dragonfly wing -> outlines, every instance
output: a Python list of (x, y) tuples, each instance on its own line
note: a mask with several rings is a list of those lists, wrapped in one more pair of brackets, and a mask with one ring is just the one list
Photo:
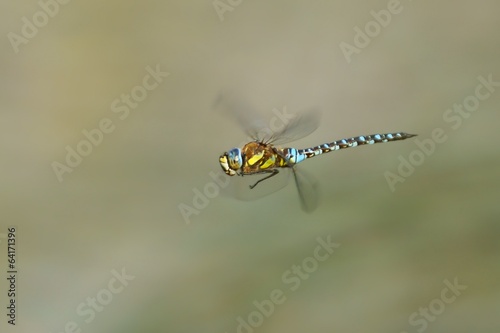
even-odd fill
[(266, 124), (261, 115), (256, 112), (254, 108), (238, 99), (225, 94), (220, 94), (214, 104), (215, 109), (238, 124), (251, 139), (257, 141), (261, 140), (259, 132), (266, 128)]
[(238, 123), (245, 132), (252, 140), (261, 141), (266, 143), (281, 144), (294, 141), (304, 137), (308, 135), (318, 128), (321, 116), (320, 112), (314, 109), (295, 114), (287, 113), (286, 107), (282, 110), (274, 109), (269, 120), (265, 121), (263, 117), (247, 104), (232, 97), (221, 94), (215, 103), (215, 108), (219, 110), (224, 114)]
[(276, 144), (282, 144), (295, 141), (304, 137), (310, 134), (318, 128), (320, 123), (321, 114), (317, 109), (312, 109), (307, 111), (295, 114), (291, 114), (287, 115), (292, 118), (278, 130), (272, 133), (271, 138), (266, 142)]
[(310, 175), (305, 173), (301, 170), (299, 171), (296, 166), (292, 168), (295, 181), (302, 209), (307, 212), (311, 212), (315, 210), (317, 206), (318, 200), (318, 196), (317, 183), (314, 178)]

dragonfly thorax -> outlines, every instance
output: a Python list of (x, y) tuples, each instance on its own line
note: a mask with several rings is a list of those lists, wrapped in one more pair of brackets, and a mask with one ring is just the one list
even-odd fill
[(219, 161), (221, 166), (223, 170), (227, 175), (232, 176), (236, 175), (243, 165), (243, 161), (242, 152), (240, 148), (234, 148), (220, 156)]

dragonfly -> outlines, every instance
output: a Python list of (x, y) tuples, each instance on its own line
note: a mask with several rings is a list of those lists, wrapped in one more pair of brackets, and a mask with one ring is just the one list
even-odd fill
[(295, 115), (287, 124), (277, 131), (262, 130), (262, 123), (248, 120), (248, 117), (238, 119), (245, 128), (248, 135), (252, 139), (240, 148), (233, 148), (223, 153), (219, 158), (219, 163), (226, 176), (252, 176), (261, 175), (262, 177), (249, 185), (249, 191), (253, 190), (260, 184), (268, 181), (283, 171), (292, 171), (296, 186), (298, 191), (302, 209), (310, 213), (316, 206), (315, 190), (312, 181), (297, 169), (297, 164), (320, 155), (353, 147), (398, 141), (408, 139), (417, 135), (404, 132), (397, 132), (363, 135), (337, 140), (311, 147), (301, 149), (290, 147), (281, 147), (277, 145), (295, 141), (312, 133), (319, 125), (319, 113), (315, 111)]

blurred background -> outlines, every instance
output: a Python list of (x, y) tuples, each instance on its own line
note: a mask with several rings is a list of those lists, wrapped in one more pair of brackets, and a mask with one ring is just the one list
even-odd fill
[[(272, 1), (72, 1), (65, 4), (50, 0), (1, 3), (0, 104), (1, 193), (0, 268), (7, 274), (6, 232), (9, 225), (17, 226), (18, 275), (17, 326), (7, 325), (7, 279), (0, 279), (1, 332), (343, 332), (499, 332), (500, 222), (500, 176), (498, 140), (500, 86), (480, 87), (478, 76), (500, 82), (499, 3), (491, 0), (471, 1)], [(228, 90), (235, 91), (266, 117), (271, 118), (273, 109), (297, 112), (313, 107), (323, 111), (320, 129), (291, 145), (300, 148), (362, 134), (404, 131), (420, 135), (405, 141), (335, 152), (303, 163), (302, 169), (318, 179), (320, 196), (317, 210), (310, 214), (301, 211), (294, 184), (259, 200), (239, 201), (222, 191), (214, 179), (226, 181), (218, 163), (219, 154), (247, 140), (240, 126), (213, 110), (217, 95)], [(390, 187), (386, 173), (398, 174), (402, 159), (420, 164)], [(414, 139), (428, 142), (439, 127), (444, 135), (433, 152), (424, 155)], [(340, 244), (323, 262), (314, 258), (319, 239)], [(465, 102), (475, 111), (446, 111)], [(270, 306), (273, 290), (281, 303)], [(479, 88), (483, 100), (473, 98)], [(456, 282), (462, 289), (449, 289)]]

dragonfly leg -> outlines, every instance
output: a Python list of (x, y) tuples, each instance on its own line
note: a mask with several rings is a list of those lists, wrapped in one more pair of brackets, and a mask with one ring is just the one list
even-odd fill
[(270, 173), (269, 175), (259, 180), (254, 184), (249, 186), (250, 188), (251, 189), (252, 189), (258, 184), (263, 181), (272, 177), (278, 174), (279, 172), (279, 170), (277, 169), (274, 169), (270, 170), (264, 172), (269, 173)]

